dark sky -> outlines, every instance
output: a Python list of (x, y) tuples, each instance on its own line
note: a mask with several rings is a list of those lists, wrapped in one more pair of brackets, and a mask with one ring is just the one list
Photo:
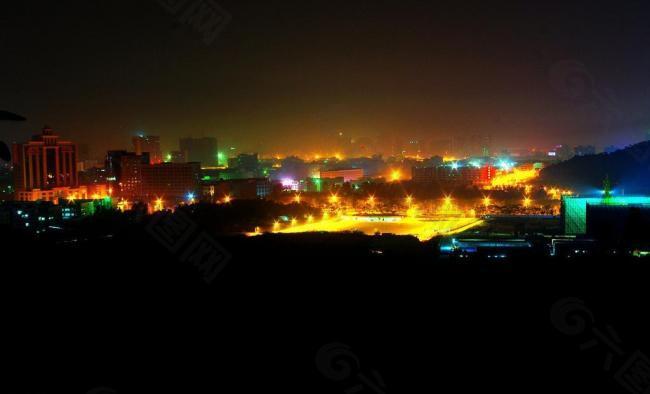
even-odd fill
[(24, 139), (47, 123), (69, 138), (92, 145), (95, 152), (129, 145), (130, 136), (139, 130), (163, 136), (165, 149), (175, 148), (179, 136), (215, 136), (239, 149), (274, 153), (329, 151), (331, 137), (340, 130), (356, 137), (369, 137), (384, 145), (396, 136), (432, 141), (474, 134), (492, 135), (497, 144), (513, 147), (554, 145), (560, 143), (622, 144), (636, 142), (650, 126), (650, 7), (647, 1), (568, 1), (470, 2), (335, 0), (268, 1), (218, 0), (233, 18), (213, 44), (207, 45), (200, 34), (163, 8), (157, 0), (70, 0), (48, 1), (22, 0), (0, 10), (0, 108), (25, 115), (30, 121), (24, 125), (0, 125), (0, 134), (9, 140)]

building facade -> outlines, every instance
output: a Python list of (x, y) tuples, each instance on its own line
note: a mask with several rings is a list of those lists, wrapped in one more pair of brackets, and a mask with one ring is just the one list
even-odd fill
[(61, 140), (50, 127), (45, 127), (40, 135), (36, 135), (29, 142), (13, 145), (14, 187), (16, 200), (23, 201), (50, 200), (59, 198), (75, 192), (79, 185), (77, 170), (77, 147), (73, 142)]
[(133, 142), (134, 150), (136, 155), (141, 156), (145, 153), (149, 153), (150, 164), (159, 164), (163, 162), (163, 157), (161, 149), (160, 140), (160, 136), (150, 136), (141, 134), (133, 138)]

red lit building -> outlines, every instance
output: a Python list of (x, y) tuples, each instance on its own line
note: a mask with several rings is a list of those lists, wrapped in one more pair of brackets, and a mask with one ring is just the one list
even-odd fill
[(72, 142), (60, 140), (59, 136), (55, 134), (51, 128), (45, 127), (40, 135), (34, 136), (29, 142), (13, 145), (13, 159), (16, 200), (23, 201), (49, 200), (55, 201), (62, 197), (77, 193), (78, 184), (77, 165), (77, 146)]
[(492, 166), (489, 165), (480, 167), (468, 166), (455, 168), (450, 166), (422, 167), (412, 167), (412, 177), (413, 181), (422, 183), (433, 182), (468, 184), (477, 184), (475, 185), (489, 184), (496, 173), (496, 169)]
[(121, 157), (121, 176), (119, 180), (121, 198), (131, 201), (140, 201), (148, 204), (159, 198), (164, 199), (167, 204), (176, 204), (186, 200), (188, 195), (197, 195), (200, 187), (200, 163), (181, 163), (143, 164), (141, 156), (131, 155)]

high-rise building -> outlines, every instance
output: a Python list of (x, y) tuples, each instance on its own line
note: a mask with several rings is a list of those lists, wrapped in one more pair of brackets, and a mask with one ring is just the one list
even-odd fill
[(191, 199), (197, 198), (200, 187), (200, 173), (201, 169), (199, 163), (165, 163), (156, 165), (144, 165), (140, 166), (141, 175), (140, 194), (140, 199), (145, 202), (149, 202), (159, 198), (163, 199), (167, 202), (173, 204), (185, 201), (191, 196)]
[(58, 199), (61, 195), (67, 195), (70, 190), (78, 187), (77, 165), (77, 146), (72, 142), (60, 140), (59, 136), (55, 134), (51, 128), (45, 127), (40, 135), (34, 136), (29, 142), (13, 145), (14, 185), (17, 200), (30, 201), (43, 199), (48, 200)]
[(186, 138), (180, 139), (179, 143), (180, 151), (184, 154), (186, 162), (198, 162), (204, 167), (211, 167), (218, 166), (218, 149), (217, 140), (214, 138), (205, 137), (207, 138)]
[[(150, 158), (148, 153), (138, 156), (136, 153), (120, 150), (116, 151), (108, 151), (105, 163), (106, 176), (108, 181), (111, 186), (118, 186), (113, 188), (119, 192), (122, 184), (133, 178), (133, 163), (146, 164), (150, 164)], [(128, 168), (125, 174), (124, 168)]]
[(163, 162), (163, 157), (161, 149), (160, 140), (160, 136), (148, 136), (143, 134), (139, 134), (139, 135), (133, 138), (134, 151), (139, 157), (145, 153), (149, 153), (150, 164), (159, 164)]

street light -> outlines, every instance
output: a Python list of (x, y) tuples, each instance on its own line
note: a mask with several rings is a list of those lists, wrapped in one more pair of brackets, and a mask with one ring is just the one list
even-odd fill
[(530, 206), (532, 202), (532, 201), (529, 197), (525, 197), (523, 201), (524, 208), (525, 207), (530, 207)]
[(490, 197), (487, 197), (487, 196), (483, 198), (483, 206), (484, 204), (485, 208), (487, 208), (491, 205), (491, 201)]

